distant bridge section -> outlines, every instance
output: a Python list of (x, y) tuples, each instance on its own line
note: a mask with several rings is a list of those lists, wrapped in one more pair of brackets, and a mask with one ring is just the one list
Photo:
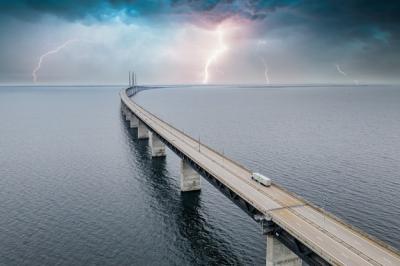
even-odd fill
[(135, 86), (120, 91), (121, 103), (121, 109), (131, 127), (137, 129), (139, 139), (149, 139), (149, 143), (153, 157), (165, 156), (165, 148), (169, 148), (181, 158), (181, 191), (201, 190), (201, 176), (212, 184), (261, 225), (262, 231), (267, 240), (266, 265), (302, 265), (303, 261), (310, 265), (377, 265), (400, 266), (400, 257), (399, 252), (378, 240), (358, 230), (273, 183), (267, 187), (260, 184), (251, 179), (252, 172), (244, 167), (184, 133), (151, 113), (133, 101), (133, 95), (147, 88)]

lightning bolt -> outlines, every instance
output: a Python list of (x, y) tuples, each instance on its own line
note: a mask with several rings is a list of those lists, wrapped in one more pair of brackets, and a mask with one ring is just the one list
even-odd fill
[(47, 52), (39, 57), (39, 60), (36, 66), (32, 72), (33, 82), (36, 83), (37, 81), (37, 72), (39, 71), (44, 60), (47, 56), (58, 53), (61, 50), (66, 47), (70, 44), (77, 41), (79, 41), (75, 39), (73, 39), (66, 41), (66, 42), (54, 49)]
[(220, 26), (216, 29), (216, 33), (218, 36), (218, 48), (215, 50), (213, 52), (208, 58), (204, 67), (204, 75), (203, 84), (207, 84), (209, 80), (209, 69), (212, 64), (216, 61), (221, 54), (225, 52), (228, 48), (225, 43), (224, 40), (224, 35), (222, 30)]
[(270, 85), (270, 82), (268, 70), (268, 66), (264, 58), (262, 57), (261, 59), (264, 66), (264, 73), (265, 79), (267, 84)]
[[(340, 65), (336, 64), (335, 65), (335, 66), (338, 72), (343, 75), (343, 76), (348, 77), (347, 73), (346, 73), (341, 69)], [(355, 85), (359, 85), (359, 81), (355, 79), (352, 80)]]
[[(264, 56), (260, 53), (261, 57), (260, 56), (263, 65), (264, 67), (264, 74), (266, 82), (269, 86), (270, 83), (268, 67), (267, 63)], [(257, 49), (259, 52), (261, 44), (262, 45), (265, 45), (266, 43), (263, 39), (262, 41), (258, 41)]]
[(342, 70), (338, 64), (335, 64), (337, 71), (344, 76), (347, 77), (347, 74)]

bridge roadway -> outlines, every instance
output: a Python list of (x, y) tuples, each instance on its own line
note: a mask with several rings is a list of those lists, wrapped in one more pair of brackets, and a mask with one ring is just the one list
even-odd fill
[(151, 130), (159, 135), (171, 145), (191, 159), (267, 217), (329, 263), (335, 265), (400, 265), (400, 256), (398, 252), (385, 244), (355, 229), (349, 225), (278, 186), (274, 183), (269, 187), (265, 187), (250, 179), (252, 172), (235, 162), (227, 158), (205, 145), (192, 138), (138, 105), (128, 96), (126, 90), (122, 90), (120, 94), (122, 102)]

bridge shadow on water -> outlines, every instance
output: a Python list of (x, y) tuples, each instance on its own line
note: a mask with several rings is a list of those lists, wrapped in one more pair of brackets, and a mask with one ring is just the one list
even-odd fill
[[(188, 249), (176, 241), (171, 241), (169, 245), (175, 245), (177, 250), (185, 256), (186, 261), (196, 265), (240, 265), (242, 263), (232, 251), (229, 242), (218, 236), (214, 227), (207, 222), (207, 215), (205, 208), (202, 208), (201, 192), (191, 192), (181, 193), (179, 183), (176, 178), (168, 171), (165, 157), (155, 158), (151, 157), (150, 150), (147, 140), (137, 140), (137, 130), (129, 128), (129, 124), (121, 113), (121, 120), (134, 161), (134, 163), (139, 165), (138, 170), (143, 172), (140, 174), (146, 179), (141, 181), (154, 200), (152, 207), (156, 208), (162, 212), (163, 218), (163, 222), (167, 228), (175, 227), (176, 233), (171, 230), (170, 234), (179, 234), (184, 245), (189, 244)], [(177, 238), (177, 235), (167, 236), (172, 239)]]

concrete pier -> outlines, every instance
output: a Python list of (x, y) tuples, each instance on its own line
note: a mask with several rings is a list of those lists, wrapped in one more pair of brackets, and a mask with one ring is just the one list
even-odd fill
[(126, 108), (125, 109), (123, 112), (125, 116), (125, 120), (128, 121), (130, 120), (130, 116), (133, 114)]
[(181, 161), (181, 191), (183, 192), (200, 190), (201, 188), (200, 174), (197, 173), (186, 161), (182, 160)]
[(131, 114), (130, 115), (129, 119), (130, 123), (130, 127), (133, 128), (138, 128), (139, 122), (138, 118), (135, 115)]
[(149, 131), (146, 126), (143, 122), (139, 120), (138, 123), (138, 139), (148, 139), (149, 137)]
[(302, 260), (271, 234), (268, 234), (267, 237), (266, 266), (301, 266), (302, 264)]
[(152, 157), (161, 157), (166, 155), (165, 150), (165, 144), (152, 132), (150, 132), (149, 135), (149, 144), (151, 148)]

